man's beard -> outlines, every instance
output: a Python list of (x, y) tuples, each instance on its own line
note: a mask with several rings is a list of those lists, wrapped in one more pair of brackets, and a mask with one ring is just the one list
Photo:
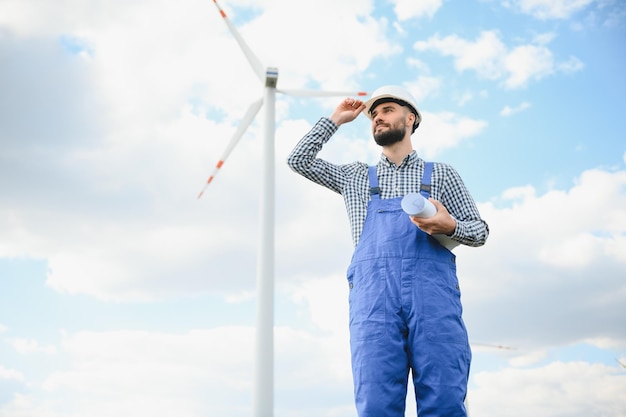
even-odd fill
[(406, 127), (403, 126), (399, 128), (390, 128), (379, 133), (374, 133), (374, 138), (376, 143), (380, 146), (388, 146), (401, 141), (404, 139), (406, 132)]

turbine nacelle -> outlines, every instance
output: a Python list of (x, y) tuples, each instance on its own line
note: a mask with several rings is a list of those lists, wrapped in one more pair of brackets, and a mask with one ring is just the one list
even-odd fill
[(271, 88), (275, 88), (277, 87), (278, 75), (278, 68), (273, 67), (269, 67), (266, 69), (265, 78), (265, 87)]

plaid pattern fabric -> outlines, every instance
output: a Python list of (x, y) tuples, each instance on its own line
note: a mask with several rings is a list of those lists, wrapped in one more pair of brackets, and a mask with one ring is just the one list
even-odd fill
[[(328, 118), (321, 118), (309, 133), (305, 135), (290, 154), (287, 162), (291, 169), (310, 180), (342, 195), (344, 200), (351, 226), (353, 242), (356, 247), (359, 240), (367, 212), (367, 205), (370, 198), (369, 192), (368, 165), (361, 162), (337, 165), (316, 157), (323, 146), (337, 130), (337, 126)], [(474, 201), (456, 170), (449, 165), (435, 162), (432, 175), (430, 196), (444, 205), (457, 222), (456, 229), (451, 237), (461, 243), (470, 246), (480, 246), (486, 241), (489, 231), (487, 223), (481, 219)], [(419, 192), (425, 162), (413, 150), (398, 167), (382, 155), (377, 164), (377, 172), (382, 199), (401, 197), (411, 192)]]

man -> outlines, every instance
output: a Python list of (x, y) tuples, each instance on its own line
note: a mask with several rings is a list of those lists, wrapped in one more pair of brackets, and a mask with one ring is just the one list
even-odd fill
[[(461, 315), (462, 309), (454, 255), (431, 235), (446, 235), (456, 242), (470, 246), (482, 246), (486, 241), (489, 231), (458, 173), (449, 164), (426, 164), (412, 148), (411, 136), (422, 120), (412, 94), (398, 86), (384, 86), (375, 91), (367, 102), (349, 98), (343, 100), (329, 118), (321, 118), (309, 133), (304, 136), (288, 157), (288, 165), (299, 174), (342, 195), (348, 212), (355, 249), (347, 275), (350, 291), (350, 339), (356, 408), (360, 417), (404, 417), (409, 370), (412, 375), (419, 417), (448, 417), (467, 416), (464, 405), (471, 357), (467, 334)], [(382, 147), (382, 156), (374, 168), (360, 161), (340, 166), (318, 158), (317, 154), (342, 124), (352, 122), (362, 111), (371, 119), (374, 140)], [(438, 212), (431, 218), (410, 217), (401, 210), (402, 196), (419, 191), (429, 195)]]

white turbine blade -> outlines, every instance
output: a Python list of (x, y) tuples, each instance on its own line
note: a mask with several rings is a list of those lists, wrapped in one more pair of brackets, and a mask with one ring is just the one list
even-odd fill
[(258, 58), (248, 46), (243, 38), (231, 22), (224, 11), (219, 5), (216, 0), (213, 0), (221, 15), (228, 27), (231, 33), (234, 37), (238, 43), (244, 54), (255, 72), (261, 81), (265, 81), (265, 72), (264, 67), (261, 62)]
[(365, 92), (343, 91), (328, 91), (306, 90), (302, 90), (278, 89), (277, 92), (289, 95), (295, 96), (318, 97), (346, 96), (366, 96), (369, 94)]
[(228, 144), (228, 145), (207, 181), (197, 198), (201, 198), (204, 192), (226, 160), (236, 145), (252, 122), (259, 111), (263, 103), (263, 99), (261, 98), (250, 105), (244, 117), (240, 123), (235, 133)]
[(517, 348), (508, 346), (491, 344), (486, 343), (474, 342), (470, 342), (471, 345), (475, 346), (479, 346), (497, 349), (504, 350), (517, 350), (515, 349)]

